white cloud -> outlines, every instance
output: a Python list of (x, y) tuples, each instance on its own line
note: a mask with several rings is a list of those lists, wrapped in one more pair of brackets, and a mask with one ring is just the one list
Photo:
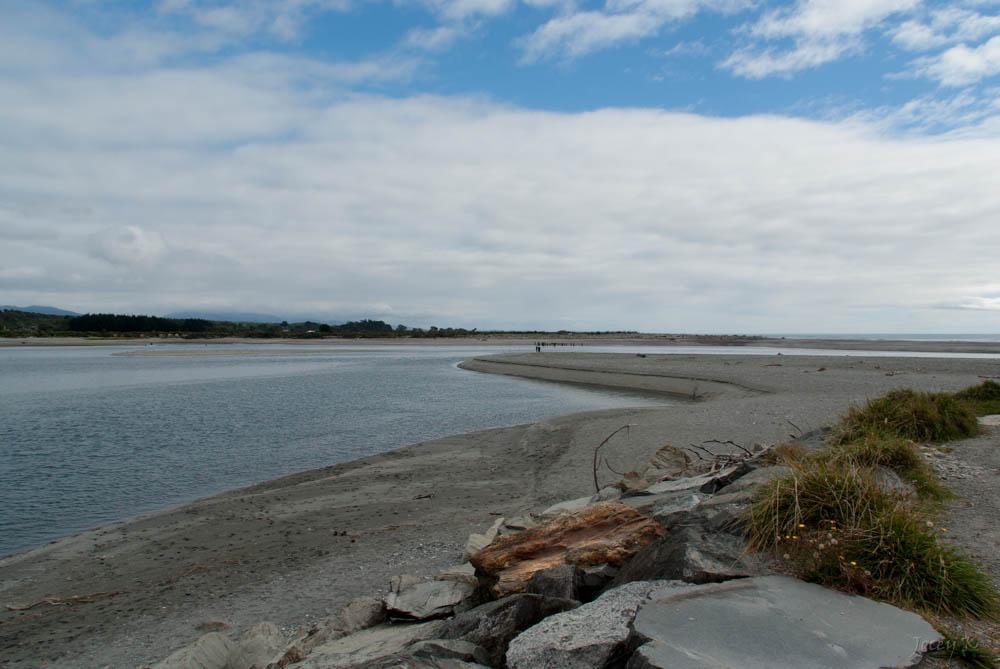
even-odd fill
[(160, 0), (158, 8), (161, 13), (187, 15), (202, 27), (238, 37), (244, 37), (261, 31), (283, 40), (295, 39), (304, 23), (313, 15), (334, 11), (345, 11), (351, 7), (351, 0), (235, 0)]
[(977, 46), (973, 47), (962, 44), (952, 47), (938, 55), (916, 60), (913, 67), (917, 73), (935, 80), (946, 86), (964, 86), (977, 83), (983, 79), (1000, 74), (1000, 36), (996, 36)]
[(409, 31), (404, 38), (403, 44), (408, 47), (429, 51), (437, 51), (445, 49), (464, 36), (465, 29), (455, 25), (444, 25), (433, 28), (416, 28)]
[(732, 12), (747, 7), (749, 2), (738, 0), (608, 0), (601, 11), (590, 10), (566, 12), (550, 19), (530, 34), (517, 41), (526, 62), (552, 57), (572, 59), (592, 52), (656, 35), (666, 24), (690, 17), (702, 10)]
[[(948, 327), (978, 332), (1000, 327), (1000, 311), (962, 308), (996, 300), (996, 248), (1000, 247), (1000, 197), (996, 193), (995, 166), (1000, 163), (1000, 130), (970, 138), (895, 136), (879, 118), (814, 123), (775, 115), (728, 119), (644, 109), (600, 109), (585, 113), (547, 113), (466, 97), (411, 96), (394, 98), (343, 92), (344, 83), (400, 74), (386, 63), (324, 64), (303, 58), (247, 55), (199, 67), (158, 61), (121, 69), (108, 58), (81, 74), (58, 39), (31, 43), (44, 68), (21, 63), (0, 72), (0, 257), (5, 303), (49, 303), (83, 310), (164, 311), (201, 304), (258, 311), (336, 313), (361, 308), (411, 324), (683, 330), (940, 330), (941, 306), (950, 306)], [(977, 123), (990, 120), (984, 103), (965, 100), (948, 109), (912, 108), (913, 119), (977, 109)]]
[(147, 267), (163, 255), (166, 249), (166, 245), (161, 235), (155, 231), (150, 231), (134, 225), (129, 225), (118, 228), (103, 230), (91, 236), (91, 252), (97, 257), (107, 261), (112, 264), (136, 267)]
[(913, 51), (923, 51), (959, 42), (976, 41), (986, 36), (1000, 32), (1000, 15), (988, 15), (958, 7), (947, 7), (930, 12), (925, 20), (912, 19), (904, 22), (891, 31), (892, 41), (902, 48)]
[[(757, 79), (773, 75), (786, 75), (835, 61), (861, 48), (861, 36), (890, 17), (913, 10), (920, 4), (920, 0), (798, 0), (795, 6), (767, 11), (746, 29), (754, 43), (750, 46), (738, 49), (721, 64), (739, 76)], [(791, 46), (771, 46), (773, 40), (792, 40)]]

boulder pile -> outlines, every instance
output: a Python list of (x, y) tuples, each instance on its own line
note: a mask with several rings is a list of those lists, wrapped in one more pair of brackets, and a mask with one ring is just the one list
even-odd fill
[(353, 599), (339, 614), (314, 625), (289, 642), (269, 623), (257, 625), (235, 640), (218, 633), (208, 634), (155, 665), (153, 669), (455, 669), (479, 667), (542, 669), (781, 667), (912, 667), (940, 637), (922, 617), (885, 604), (833, 591), (773, 573), (767, 558), (747, 553), (741, 518), (757, 487), (789, 471), (771, 464), (764, 448), (735, 457), (694, 460), (682, 450), (665, 445), (641, 473), (629, 472), (619, 484), (521, 518), (497, 519), (486, 532), (469, 536), (465, 562), (430, 578), (395, 576), (385, 597)]

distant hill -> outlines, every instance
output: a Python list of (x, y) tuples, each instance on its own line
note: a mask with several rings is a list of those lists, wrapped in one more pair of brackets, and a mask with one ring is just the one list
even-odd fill
[(180, 319), (201, 319), (213, 321), (255, 323), (279, 323), (285, 320), (277, 315), (248, 312), (208, 311), (180, 311), (167, 314), (165, 318)]
[(5, 310), (11, 310), (32, 313), (56, 316), (75, 316), (80, 315), (79, 313), (54, 307), (39, 305), (24, 306), (0, 305), (0, 311)]

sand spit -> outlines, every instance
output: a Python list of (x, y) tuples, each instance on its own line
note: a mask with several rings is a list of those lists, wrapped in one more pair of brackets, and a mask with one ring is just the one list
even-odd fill
[[(553, 354), (513, 354), (466, 361), (465, 366), (531, 377), (685, 394), (695, 382), (707, 399), (673, 406), (592, 412), (553, 418), (538, 423), (454, 436), (337, 466), (302, 473), (85, 533), (0, 560), (0, 655), (9, 667), (134, 667), (165, 656), (209, 629), (225, 626), (238, 630), (262, 620), (272, 620), (287, 631), (334, 612), (352, 597), (385, 589), (389, 576), (400, 573), (428, 574), (459, 561), (468, 532), (483, 530), (490, 515), (511, 516), (591, 492), (591, 452), (594, 445), (625, 422), (633, 425), (629, 439), (615, 438), (607, 454), (618, 470), (645, 463), (665, 441), (680, 445), (716, 438), (748, 444), (783, 440), (792, 432), (826, 425), (849, 404), (896, 387), (951, 390), (974, 384), (983, 376), (1000, 376), (1000, 360), (902, 358), (655, 355), (572, 353)], [(95, 593), (119, 593), (87, 603), (39, 606), (15, 612), (5, 608)]]

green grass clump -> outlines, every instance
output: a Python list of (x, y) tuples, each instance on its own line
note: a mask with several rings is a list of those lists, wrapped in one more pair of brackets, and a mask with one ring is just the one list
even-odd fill
[(1000, 383), (990, 380), (985, 380), (983, 383), (970, 387), (956, 393), (957, 398), (968, 400), (1000, 400)]
[(900, 478), (913, 484), (919, 497), (939, 501), (953, 497), (951, 492), (939, 482), (933, 471), (916, 444), (909, 440), (896, 437), (869, 437), (859, 441), (829, 447), (817, 455), (818, 459), (866, 468), (886, 467), (896, 472)]
[(933, 657), (948, 660), (958, 660), (975, 669), (996, 669), (997, 665), (995, 656), (976, 639), (965, 636), (960, 636), (948, 631), (942, 632), (943, 639), (931, 653)]
[(991, 380), (987, 380), (982, 383), (965, 389), (956, 393), (956, 397), (965, 401), (972, 409), (976, 415), (982, 416), (987, 415), (1000, 414), (1000, 383)]
[(900, 389), (869, 401), (863, 407), (852, 407), (835, 428), (832, 443), (843, 444), (875, 438), (895, 437), (917, 441), (945, 441), (973, 436), (979, 431), (975, 414), (966, 402), (951, 394), (919, 392), (907, 389)]
[(894, 602), (908, 607), (949, 614), (990, 617), (998, 610), (998, 596), (989, 579), (972, 563), (941, 542), (932, 523), (896, 496), (886, 492), (876, 483), (874, 470), (851, 463), (809, 460), (794, 468), (793, 474), (776, 480), (762, 488), (746, 514), (750, 547), (776, 552), (806, 580)]

